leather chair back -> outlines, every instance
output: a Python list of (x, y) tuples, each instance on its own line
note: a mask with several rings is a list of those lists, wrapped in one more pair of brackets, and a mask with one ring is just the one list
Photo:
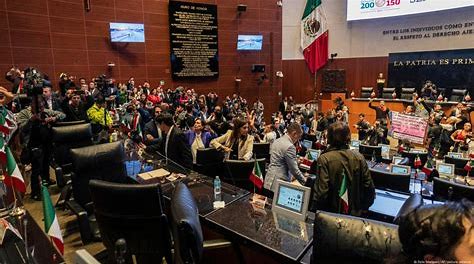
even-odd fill
[(455, 89), (453, 89), (451, 93), (451, 95), (449, 101), (457, 102), (461, 102), (464, 101), (464, 98), (467, 92), (467, 90)]
[(370, 98), (371, 96), (372, 91), (373, 93), (373, 87), (361, 87), (361, 98)]
[(397, 224), (399, 223), (400, 219), (404, 217), (417, 208), (423, 205), (424, 204), (423, 199), (423, 197), (418, 193), (414, 194), (413, 194), (405, 201), (400, 209), (394, 219), (394, 223)]
[(182, 263), (199, 263), (202, 257), (203, 247), (203, 235), (198, 213), (198, 208), (192, 195), (186, 185), (180, 182), (175, 189), (171, 201), (171, 224), (174, 241), (175, 257), (175, 263), (181, 264)]
[(91, 180), (89, 184), (92, 200), (94, 204), (94, 209), (103, 242), (107, 249), (109, 256), (114, 256), (115, 242), (120, 238), (124, 238), (126, 241), (128, 255), (135, 255), (138, 263), (161, 263), (162, 258), (166, 257), (167, 261), (171, 260), (171, 240), (169, 234), (169, 226), (167, 218), (164, 213), (163, 198), (160, 186), (159, 184), (122, 184), (114, 183), (98, 180)]
[(397, 255), (401, 253), (402, 247), (399, 240), (398, 231), (398, 226), (390, 224), (362, 218), (319, 211), (316, 214), (314, 229), (314, 237), (313, 254), (312, 258), (317, 263), (383, 263), (384, 258)]
[(74, 121), (58, 122), (54, 123), (53, 127), (69, 126), (81, 124), (85, 124), (87, 122), (84, 120), (80, 120), (78, 121)]
[(195, 170), (200, 173), (211, 177), (219, 175), (223, 168), (224, 153), (213, 148), (206, 148), (204, 149), (198, 149), (196, 156), (196, 163)]
[(402, 153), (402, 157), (408, 157), (409, 159), (409, 164), (406, 164), (409, 166), (413, 168), (414, 168), (414, 162), (417, 156), (420, 158), (421, 162), (421, 167), (423, 167), (427, 161), (428, 157), (428, 152), (420, 153), (414, 153), (407, 151), (403, 151)]
[(392, 95), (395, 90), (395, 88), (385, 88), (384, 87), (383, 92), (382, 98), (387, 99), (393, 99)]
[(467, 171), (464, 170), (465, 165), (466, 165), (469, 160), (470, 159), (460, 158), (454, 158), (449, 156), (445, 156), (444, 159), (445, 163), (452, 164), (456, 165), (455, 166), (455, 174), (458, 175), (465, 176), (467, 175)]
[(255, 155), (257, 159), (263, 158), (264, 159), (269, 160), (270, 156), (270, 143), (254, 143), (253, 146), (253, 152)]
[(83, 147), (88, 146), (93, 144), (92, 137), (91, 125), (87, 123), (79, 124), (65, 126), (53, 127), (52, 130), (53, 156), (55, 163), (60, 166), (67, 164), (72, 162), (70, 153), (70, 149)]
[(378, 170), (370, 169), (370, 174), (373, 180), (375, 187), (379, 189), (390, 190), (407, 193), (410, 193), (409, 187), (410, 185), (410, 175), (393, 174), (387, 170), (386, 172)]
[[(235, 185), (243, 189), (253, 192), (254, 188), (253, 183), (249, 179), (250, 174), (253, 169), (255, 164), (255, 160), (244, 161), (242, 160), (224, 160), (225, 174), (224, 172), (225, 177), (221, 180), (230, 184)], [(256, 159), (262, 172), (262, 176), (265, 177), (265, 159)]]
[(410, 100), (412, 100), (413, 96), (413, 92), (414, 94), (416, 90), (415, 88), (402, 88), (401, 95), (401, 99)]
[(84, 147), (83, 148), (71, 149), (71, 154), (73, 166), (72, 182), (73, 194), (75, 201), (84, 208), (91, 200), (89, 189), (89, 180), (94, 179), (118, 183), (123, 183), (126, 181), (125, 154), (124, 148), (121, 142), (112, 142), (114, 143), (109, 143)]
[(474, 202), (474, 186), (469, 186), (462, 184), (457, 183), (447, 180), (436, 177), (433, 180), (433, 194), (435, 199), (439, 200), (443, 200), (458, 201), (464, 198)]

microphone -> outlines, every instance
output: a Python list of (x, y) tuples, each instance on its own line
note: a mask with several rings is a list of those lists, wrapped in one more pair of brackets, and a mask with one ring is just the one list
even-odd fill
[(116, 263), (119, 264), (124, 264), (126, 263), (125, 259), (126, 247), (126, 243), (125, 239), (121, 238), (122, 239), (118, 239), (115, 244), (115, 255)]

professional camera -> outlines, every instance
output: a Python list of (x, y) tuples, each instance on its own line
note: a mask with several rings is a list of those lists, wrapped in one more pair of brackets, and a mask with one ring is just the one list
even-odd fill
[(43, 93), (43, 88), (46, 81), (41, 73), (36, 69), (32, 67), (29, 67), (24, 70), (24, 81), (23, 86), (28, 96), (35, 96), (42, 95)]
[(97, 88), (102, 94), (103, 96), (107, 96), (107, 89), (110, 85), (110, 83), (112, 79), (108, 79), (105, 74), (103, 74), (99, 76), (95, 78), (94, 77), (94, 82)]

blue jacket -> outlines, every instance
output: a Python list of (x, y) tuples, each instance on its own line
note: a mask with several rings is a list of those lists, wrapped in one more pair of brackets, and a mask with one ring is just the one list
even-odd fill
[[(205, 147), (208, 148), (209, 146), (210, 141), (214, 138), (216, 137), (209, 132), (207, 131), (202, 131), (201, 134), (201, 139)], [(195, 140), (196, 134), (194, 131), (190, 130), (185, 132), (186, 140), (186, 141), (190, 147), (191, 146)]]

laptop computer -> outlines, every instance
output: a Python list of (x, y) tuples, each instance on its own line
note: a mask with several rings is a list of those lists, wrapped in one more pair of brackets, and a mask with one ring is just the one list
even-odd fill
[(454, 174), (455, 170), (455, 165), (453, 164), (441, 163), (439, 163), (435, 165), (438, 172), (441, 177), (452, 178), (456, 175)]

